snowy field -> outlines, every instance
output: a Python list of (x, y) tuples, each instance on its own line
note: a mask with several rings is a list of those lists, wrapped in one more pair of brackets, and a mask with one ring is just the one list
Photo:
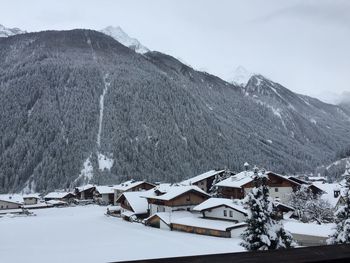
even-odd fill
[(38, 216), (24, 217), (0, 217), (0, 262), (26, 262), (30, 263), (51, 262), (105, 262), (140, 259), (192, 255), (233, 252), (244, 251), (239, 245), (240, 239), (219, 238), (173, 231), (162, 230), (143, 226), (142, 224), (126, 222), (119, 218), (109, 217), (104, 216), (106, 208), (92, 205), (66, 208), (55, 208), (32, 210)]

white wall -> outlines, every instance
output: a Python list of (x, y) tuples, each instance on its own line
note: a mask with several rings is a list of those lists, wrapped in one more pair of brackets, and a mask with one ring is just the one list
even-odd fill
[[(269, 189), (270, 196), (272, 199), (279, 198), (282, 203), (284, 203), (288, 201), (290, 195), (293, 191), (293, 188), (291, 187), (268, 187)], [(252, 188), (245, 188), (245, 194), (246, 196), (248, 192), (249, 193)], [(278, 190), (276, 193), (275, 188), (279, 189)]]
[(158, 212), (169, 212), (179, 210), (187, 210), (187, 208), (190, 208), (191, 212), (195, 205), (187, 206), (179, 206), (173, 207), (158, 205), (153, 204), (149, 204), (150, 214), (151, 215), (152, 215)]
[[(246, 216), (243, 214), (231, 208), (230, 208), (222, 206), (220, 207), (218, 207), (204, 212), (205, 213), (205, 217), (218, 218), (218, 219), (235, 220), (239, 222), (245, 221), (246, 220)], [(227, 216), (224, 216), (224, 210), (226, 210)], [(230, 210), (232, 213), (232, 217), (230, 217)]]
[(3, 209), (16, 209), (21, 207), (21, 205), (19, 204), (8, 202), (0, 200), (0, 210)]
[(24, 198), (24, 204), (27, 205), (32, 205), (37, 204), (38, 199), (34, 198)]
[(109, 194), (102, 194), (101, 197), (102, 201), (108, 204), (109, 202)]
[(170, 227), (161, 220), (160, 221), (160, 229), (169, 230), (170, 230)]

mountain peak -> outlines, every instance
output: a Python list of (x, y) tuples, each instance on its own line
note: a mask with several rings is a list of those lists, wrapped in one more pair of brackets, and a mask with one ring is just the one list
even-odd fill
[(20, 34), (26, 33), (26, 31), (24, 31), (18, 28), (8, 28), (0, 24), (0, 37), (7, 37), (15, 35)]
[(248, 82), (250, 78), (254, 75), (253, 73), (247, 70), (247, 69), (240, 65), (234, 71), (229, 74), (228, 81), (229, 82), (236, 85), (241, 86), (245, 86)]
[(119, 26), (107, 26), (107, 27), (101, 30), (100, 31), (105, 34), (110, 36), (122, 44), (128, 47), (138, 53), (142, 54), (146, 53), (150, 51), (147, 47), (143, 46), (137, 39), (131, 37)]

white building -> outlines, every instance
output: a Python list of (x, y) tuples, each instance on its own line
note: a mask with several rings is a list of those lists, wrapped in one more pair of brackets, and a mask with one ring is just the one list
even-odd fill
[(238, 222), (244, 222), (246, 219), (248, 214), (246, 209), (241, 204), (240, 200), (234, 200), (223, 198), (211, 198), (193, 208), (193, 211), (201, 212), (203, 218), (216, 219), (226, 220)]

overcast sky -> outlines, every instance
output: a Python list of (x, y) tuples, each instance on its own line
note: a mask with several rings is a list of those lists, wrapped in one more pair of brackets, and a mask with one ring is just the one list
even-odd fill
[(334, 96), (350, 90), (350, 0), (316, 0), (312, 1), (302, 0), (243, 0), (239, 1), (229, 0), (119, 0), (0, 0), (1, 15), (0, 23), (8, 27), (17, 27), (29, 31), (38, 31), (46, 29), (64, 29), (81, 28), (100, 29), (109, 25), (120, 26), (131, 36), (136, 38), (150, 49), (160, 51), (180, 58), (195, 68), (227, 78), (240, 65), (253, 72), (262, 74), (294, 91), (304, 94), (315, 96), (324, 100), (332, 101)]

